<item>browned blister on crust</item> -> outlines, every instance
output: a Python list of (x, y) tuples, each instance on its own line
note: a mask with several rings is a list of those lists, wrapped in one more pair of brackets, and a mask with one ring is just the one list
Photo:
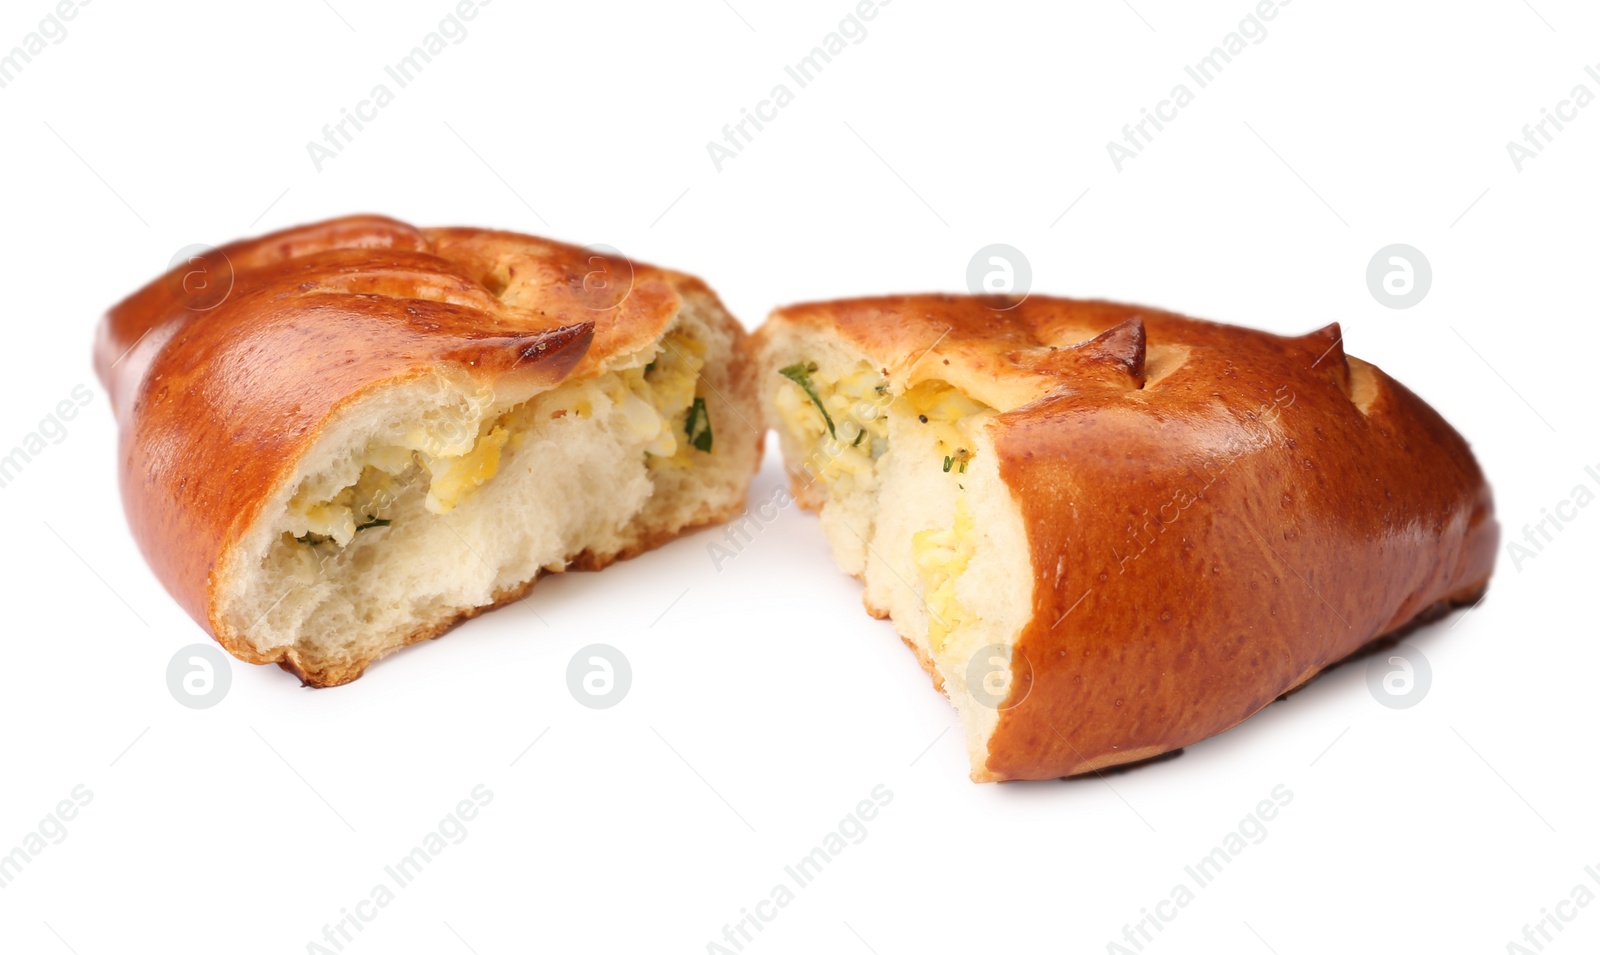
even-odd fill
[(928, 379), (948, 382), (997, 411), (987, 425), (1001, 478), (1021, 516), (1033, 579), (1031, 612), (1012, 640), (1010, 695), (972, 770), (979, 780), (1047, 778), (1071, 775), (1176, 750), (1234, 725), (1325, 668), (1438, 604), (1474, 600), (1487, 586), (1498, 538), (1489, 489), (1465, 441), (1425, 402), (1372, 365), (1346, 357), (1337, 324), (1295, 339), (1114, 303), (1031, 297), (1023, 301), (928, 295), (810, 304), (779, 310), (757, 334), (757, 351), (797, 334), (842, 340), (880, 366), (899, 393)]

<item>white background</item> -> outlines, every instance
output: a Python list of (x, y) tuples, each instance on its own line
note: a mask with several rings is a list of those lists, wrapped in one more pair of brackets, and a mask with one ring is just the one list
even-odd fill
[[(1411, 637), (1433, 665), (1431, 692), (1406, 711), (1377, 704), (1356, 664), (1172, 761), (1098, 781), (972, 785), (953, 714), (886, 624), (861, 612), (858, 584), (833, 570), (814, 517), (788, 510), (719, 573), (703, 532), (607, 571), (545, 580), (530, 599), (383, 662), (352, 686), (313, 692), (279, 669), (233, 664), (230, 695), (208, 711), (179, 707), (165, 684), (169, 658), (205, 637), (152, 578), (128, 534), (116, 491), (113, 420), (89, 364), (92, 328), (105, 308), (164, 269), (177, 250), (349, 212), (385, 212), (417, 223), (501, 226), (592, 244), (703, 275), (747, 325), (792, 300), (964, 287), (968, 258), (994, 241), (1025, 251), (1039, 292), (1124, 299), (1293, 334), (1341, 321), (1348, 351), (1377, 363), (1436, 405), (1470, 439), (1491, 479), (1508, 540), (1600, 471), (1593, 402), (1598, 104), (1585, 109), (1519, 173), (1505, 147), (1600, 67), (1600, 12), (1578, 0), (1294, 3), (1119, 174), (1105, 150), (1251, 10), (1249, 1), (895, 2), (720, 173), (705, 150), (850, 11), (850, 2), (494, 3), (320, 173), (306, 150), (452, 9), (449, 0), (121, 4), (97, 0), (0, 92), (6, 340), (0, 448), (11, 449), (82, 382), (93, 402), (0, 493), (5, 525), (6, 686), (0, 693), (0, 853), (11, 851), (80, 783), (94, 799), (0, 894), (0, 949), (18, 952), (304, 952), (480, 783), (494, 800), (345, 952), (705, 951), (880, 783), (894, 800), (745, 950), (749, 952), (1106, 951), (1278, 784), (1294, 801), (1144, 949), (1148, 952), (1501, 952), (1600, 865), (1592, 764), (1598, 506), (1586, 509), (1533, 560), (1502, 558), (1487, 601)], [(633, 664), (632, 692), (612, 710), (579, 707), (564, 684), (569, 657), (595, 641), (617, 646)], [(1364, 280), (1373, 252), (1396, 241), (1417, 246), (1433, 264), (1432, 291), (1407, 311), (1382, 307)], [(1600, 904), (1577, 910), (1546, 951), (1581, 952), (1600, 944)], [(0, 14), (0, 51), (36, 29), (49, 0), (9, 0)], [(750, 494), (766, 500), (780, 480), (770, 457)]]

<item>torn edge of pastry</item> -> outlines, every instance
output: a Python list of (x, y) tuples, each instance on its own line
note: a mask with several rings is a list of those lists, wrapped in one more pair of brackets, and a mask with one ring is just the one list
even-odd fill
[(354, 680), (372, 659), (438, 633), (464, 617), (521, 596), (540, 573), (608, 563), (650, 547), (741, 504), (750, 466), (744, 434), (719, 432), (737, 420), (712, 408), (727, 391), (742, 346), (737, 323), (709, 296), (690, 292), (661, 336), (642, 349), (608, 357), (592, 374), (565, 378), (576, 356), (557, 374), (519, 373), (518, 362), (545, 344), (512, 340), (487, 341), (460, 364), (480, 368), (509, 355), (508, 368), (488, 385), (482, 375), (451, 375), (449, 367), (373, 390), (343, 406), (219, 568), (214, 619), (225, 637), (260, 659), (280, 659), (315, 686)]
[(989, 428), (999, 411), (935, 375), (941, 364), (931, 357), (918, 369), (883, 366), (838, 336), (799, 324), (771, 322), (758, 334), (758, 391), (769, 421), (776, 427), (797, 501), (817, 512), (837, 564), (865, 584), (863, 603), (875, 617), (887, 617), (958, 711), (975, 780), (987, 780), (988, 745), (1003, 710), (1019, 703), (1027, 687), (1013, 687), (1012, 649), (1033, 613), (1033, 572), (1022, 512), (1000, 473)]

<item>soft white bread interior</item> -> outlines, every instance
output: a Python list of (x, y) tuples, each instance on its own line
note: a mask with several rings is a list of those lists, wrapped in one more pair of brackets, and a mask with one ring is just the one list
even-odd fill
[(832, 331), (802, 324), (770, 323), (762, 330), (757, 358), (757, 388), (769, 421), (775, 424), (797, 501), (816, 511), (839, 567), (864, 581), (864, 605), (875, 617), (887, 617), (958, 711), (975, 777), (980, 778), (1002, 707), (1013, 706), (1011, 651), (1032, 613), (1033, 576), (1021, 510), (999, 472), (988, 429), (996, 410), (943, 380), (910, 374), (911, 368), (883, 368)]
[(741, 418), (754, 416), (727, 403), (748, 391), (737, 324), (709, 293), (687, 290), (677, 315), (653, 345), (609, 356), (591, 372), (540, 391), (503, 383), (492, 390), (468, 375), (452, 376), (447, 369), (376, 389), (341, 408), (222, 562), (215, 590), (218, 638), (248, 658), (282, 660), (311, 684), (330, 685), (353, 679), (372, 661), (409, 643), (436, 635), (465, 617), (521, 597), (542, 572), (598, 567), (657, 545), (689, 527), (724, 518), (740, 509), (758, 451)]

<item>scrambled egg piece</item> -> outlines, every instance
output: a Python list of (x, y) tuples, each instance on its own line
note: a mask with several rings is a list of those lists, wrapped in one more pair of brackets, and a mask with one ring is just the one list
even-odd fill
[[(600, 411), (615, 409), (629, 433), (647, 443), (644, 448), (651, 466), (667, 463), (686, 467), (692, 462), (690, 436), (684, 429), (695, 403), (699, 376), (704, 367), (707, 345), (679, 332), (666, 335), (655, 358), (647, 365), (619, 370), (579, 384), (569, 409), (558, 409), (558, 416), (570, 412), (587, 419)], [(703, 450), (711, 448), (708, 439)]]
[(973, 455), (972, 443), (961, 423), (964, 419), (991, 410), (985, 405), (969, 398), (952, 386), (940, 381), (925, 381), (912, 388), (904, 396), (913, 414), (917, 415), (919, 422), (932, 428), (940, 452), (944, 458), (943, 471), (962, 473)]
[(312, 535), (333, 539), (343, 544), (354, 538), (356, 523), (350, 506), (342, 500), (349, 497), (348, 488), (330, 502), (302, 505), (300, 515), (306, 530), (303, 536)]
[(504, 426), (494, 425), (482, 436), (468, 453), (453, 457), (436, 457), (421, 455), (423, 465), (432, 476), (425, 504), (428, 511), (435, 514), (447, 514), (469, 493), (493, 477), (498, 471), (501, 451), (511, 436)]
[(871, 476), (875, 462), (888, 448), (888, 409), (893, 400), (886, 377), (863, 360), (837, 381), (816, 378), (814, 366), (801, 364), (783, 370), (794, 386), (781, 385), (775, 397), (776, 408), (789, 429), (805, 446), (816, 449), (807, 461), (831, 485), (846, 476)]
[(913, 558), (925, 585), (924, 599), (929, 610), (928, 639), (934, 653), (942, 653), (948, 637), (973, 622), (974, 616), (958, 599), (955, 592), (956, 581), (967, 568), (976, 551), (973, 518), (964, 499), (958, 499), (952, 528), (946, 529), (930, 529), (915, 533), (912, 538)]

